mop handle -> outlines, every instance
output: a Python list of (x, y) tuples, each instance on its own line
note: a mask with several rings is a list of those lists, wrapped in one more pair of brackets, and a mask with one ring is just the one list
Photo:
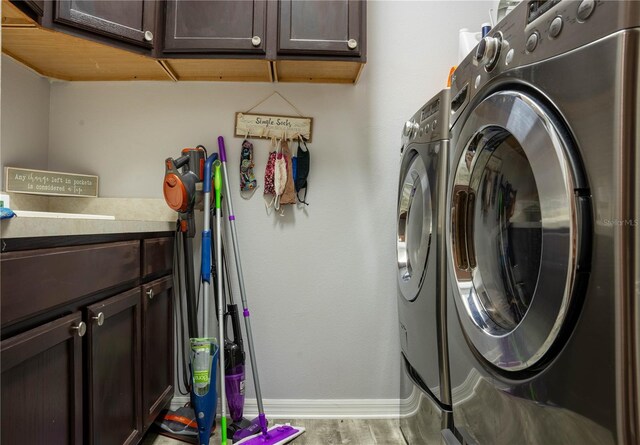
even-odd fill
[(263, 432), (266, 432), (267, 423), (264, 411), (261, 389), (257, 369), (257, 364), (254, 347), (248, 306), (240, 257), (240, 251), (237, 239), (237, 233), (235, 223), (235, 216), (233, 210), (227, 169), (226, 154), (224, 139), (221, 135), (218, 139), (219, 153), (224, 174), (225, 190), (227, 191), (226, 204), (231, 231), (235, 262), (242, 305), (249, 353), (259, 415), (259, 419)]
[(204, 167), (203, 183), (204, 201), (204, 221), (202, 235), (201, 264), (201, 278), (203, 285), (203, 310), (204, 315), (203, 337), (209, 338), (209, 296), (211, 272), (211, 220), (210, 216), (211, 198), (210, 200), (211, 192), (212, 164), (217, 158), (217, 154), (213, 154), (207, 158)]
[(221, 417), (221, 445), (227, 445), (227, 434), (225, 380), (224, 333), (223, 299), (222, 268), (222, 247), (221, 242), (222, 236), (221, 219), (221, 193), (222, 183), (221, 176), (220, 161), (216, 160), (214, 164), (214, 177), (215, 197), (216, 219), (216, 263), (217, 267), (218, 305), (219, 345), (220, 369)]

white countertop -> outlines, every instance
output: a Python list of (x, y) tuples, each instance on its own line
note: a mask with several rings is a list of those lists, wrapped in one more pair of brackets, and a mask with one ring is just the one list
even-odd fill
[(147, 198), (79, 198), (44, 196), (10, 193), (12, 207), (18, 216), (10, 219), (0, 220), (0, 237), (4, 239), (53, 236), (88, 235), (174, 231), (177, 214), (167, 206), (163, 199)]
[(79, 219), (31, 217), (16, 217), (0, 221), (0, 235), (1, 239), (52, 236), (82, 235), (126, 233), (175, 231), (175, 222), (163, 221), (106, 220), (102, 219)]

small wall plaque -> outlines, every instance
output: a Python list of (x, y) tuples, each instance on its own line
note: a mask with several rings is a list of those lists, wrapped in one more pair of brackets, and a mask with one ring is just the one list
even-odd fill
[(89, 197), (98, 197), (98, 176), (47, 171), (9, 167), (5, 167), (5, 190), (8, 192), (62, 196)]
[(312, 130), (312, 123), (313, 119), (309, 117), (300, 117), (245, 113), (237, 112), (235, 122), (235, 137), (263, 138), (296, 139), (301, 135), (309, 142), (311, 142)]

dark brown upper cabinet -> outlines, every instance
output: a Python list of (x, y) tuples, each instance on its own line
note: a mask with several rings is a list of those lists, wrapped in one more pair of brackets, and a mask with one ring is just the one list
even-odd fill
[(224, 53), (245, 54), (265, 54), (265, 35), (267, 11), (267, 5), (265, 0), (243, 1), (204, 1), (170, 0), (166, 2), (165, 23), (164, 52)]
[(279, 24), (278, 41), (278, 54), (309, 55), (321, 55), (358, 58), (364, 56), (364, 51), (366, 2), (359, 0), (280, 0), (279, 4), (278, 19)]
[(98, 1), (92, 0), (59, 0), (55, 5), (53, 21), (56, 23), (103, 35), (121, 41), (138, 45), (148, 48), (153, 47), (155, 23), (156, 2), (151, 0), (102, 0)]
[(42, 17), (44, 13), (45, 5), (45, 0), (12, 0), (12, 3), (16, 5), (19, 9), (31, 17), (34, 18)]

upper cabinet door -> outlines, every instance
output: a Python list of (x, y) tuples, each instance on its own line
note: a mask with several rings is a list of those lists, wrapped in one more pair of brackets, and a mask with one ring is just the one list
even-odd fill
[(149, 47), (153, 47), (153, 38), (155, 18), (155, 2), (151, 0), (102, 0), (98, 1), (92, 0), (59, 0), (54, 12), (54, 22), (61, 23), (116, 38), (123, 41)]
[(266, 1), (262, 0), (246, 1), (207, 1), (169, 0), (166, 4), (166, 24), (164, 48), (165, 52), (209, 52), (218, 53), (233, 52), (261, 54), (265, 54)]
[(338, 56), (360, 57), (364, 55), (364, 43), (365, 32), (364, 28), (366, 8), (365, 2), (361, 0), (281, 0), (279, 6), (279, 37), (278, 52), (282, 54), (312, 55), (323, 54)]

